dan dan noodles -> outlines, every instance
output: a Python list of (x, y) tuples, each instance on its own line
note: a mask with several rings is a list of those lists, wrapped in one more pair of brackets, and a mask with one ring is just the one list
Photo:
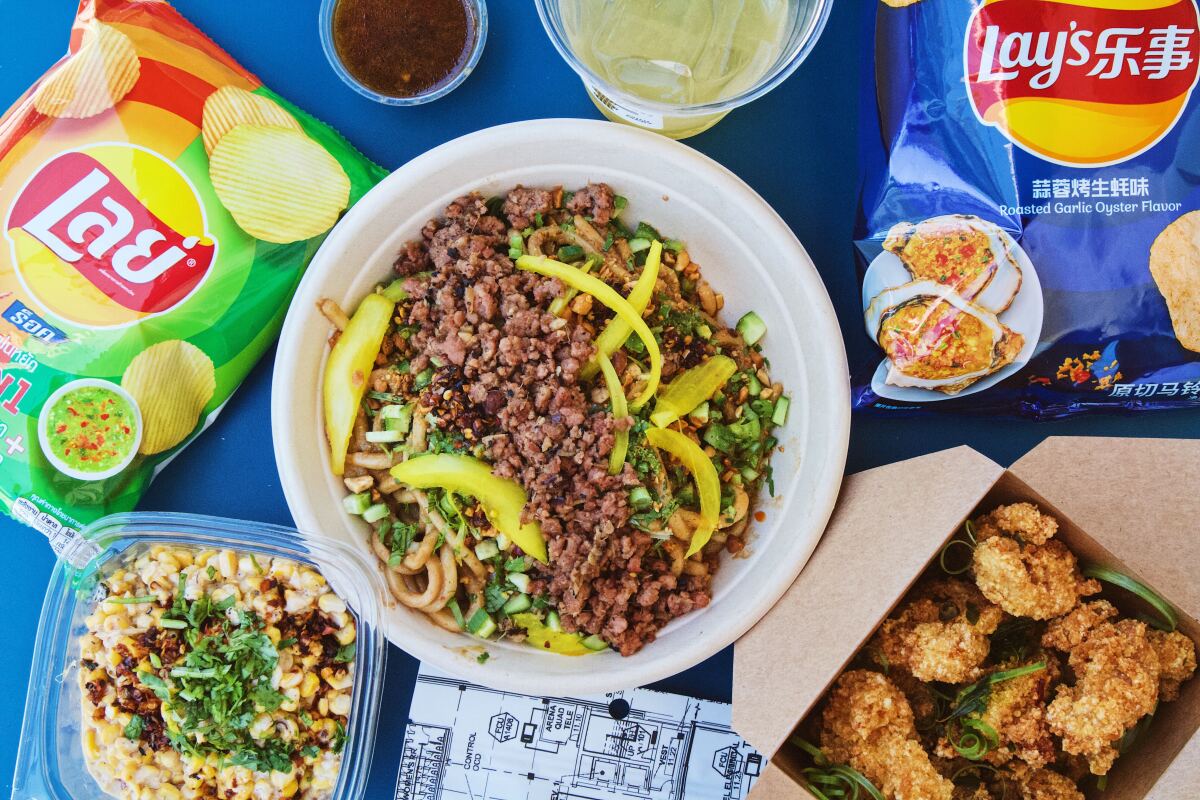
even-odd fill
[(503, 197), (461, 196), (400, 250), (390, 274), (351, 311), (324, 299), (319, 308), (334, 326), (322, 390), (332, 469), (345, 481), (345, 511), (361, 517), (395, 599), (449, 630), (517, 641), (561, 654), (580, 655), (612, 647), (625, 656), (637, 652), (673, 619), (708, 605), (722, 554), (742, 555), (760, 488), (772, 491), (770, 457), (778, 443), (771, 431), (786, 421), (790, 400), (771, 378), (761, 348), (767, 327), (752, 311), (731, 327), (722, 322), (723, 296), (707, 282), (683, 242), (666, 237), (646, 222), (626, 224), (626, 200), (602, 183), (577, 189), (515, 187)]

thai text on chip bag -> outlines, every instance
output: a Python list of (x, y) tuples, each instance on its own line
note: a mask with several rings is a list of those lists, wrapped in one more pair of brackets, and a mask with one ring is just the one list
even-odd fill
[(1193, 0), (889, 0), (877, 6), (872, 34), (878, 125), (865, 124), (860, 145), (864, 182), (855, 234), (866, 333), (878, 347), (856, 374), (856, 407), (913, 413), (932, 410), (1017, 413), (1046, 419), (1094, 409), (1151, 409), (1200, 404), (1200, 103), (1192, 97), (1200, 70), (1200, 15)]
[(209, 423), (277, 334), (287, 303), (311, 255), (339, 215), (385, 174), (331, 129), (275, 95), (166, 4), (157, 0), (83, 0), (72, 32), (70, 51), (0, 119), (0, 214), (4, 214), (0, 275), (0, 499), (15, 517), (44, 532), (59, 551), (73, 541), (76, 528), (111, 511), (131, 508), (158, 469)]

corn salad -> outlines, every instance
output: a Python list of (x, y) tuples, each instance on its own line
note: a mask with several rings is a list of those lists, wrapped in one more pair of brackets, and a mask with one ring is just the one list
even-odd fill
[(116, 570), (104, 583), (109, 594), (86, 619), (87, 632), (80, 641), (83, 750), (90, 772), (107, 793), (128, 800), (159, 798), (219, 798), (229, 800), (330, 797), (337, 780), (351, 705), (356, 629), (351, 613), (318, 572), (286, 559), (257, 558), (248, 553), (155, 546)]

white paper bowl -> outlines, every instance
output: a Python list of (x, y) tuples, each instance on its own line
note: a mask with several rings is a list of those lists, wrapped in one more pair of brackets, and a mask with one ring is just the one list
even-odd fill
[[(830, 300), (808, 255), (784, 222), (758, 195), (725, 168), (682, 144), (632, 128), (594, 121), (544, 120), (495, 127), (457, 139), (412, 160), (369, 192), (330, 233), (299, 287), (282, 332), (273, 379), (272, 404), (274, 446), (284, 492), (298, 528), (366, 546), (367, 525), (342, 511), (343, 484), (330, 473), (321, 421), (320, 384), (330, 328), (314, 306), (320, 298), (331, 298), (351, 310), (376, 283), (388, 278), (397, 250), (453, 199), (474, 189), (491, 196), (516, 185), (580, 187), (590, 180), (608, 182), (630, 202), (622, 217), (630, 222), (642, 219), (683, 240), (711, 283), (726, 296), (724, 318), (731, 323), (747, 310), (756, 310), (769, 327), (764, 343), (773, 378), (782, 382), (792, 398), (790, 420), (778, 434), (783, 448), (773, 458), (777, 496), (760, 502), (767, 520), (751, 525), (747, 558), (725, 558), (715, 581), (712, 604), (673, 622), (649, 645), (628, 659), (609, 651), (577, 659), (505, 642), (484, 642), (444, 631), (399, 604), (385, 612), (387, 638), (415, 657), (467, 679), (499, 688), (537, 694), (597, 693), (646, 684), (691, 667), (735, 641), (771, 608), (794, 580), (817, 543), (833, 507), (843, 473), (849, 433), (849, 384), (844, 348)], [(476, 659), (484, 649), (491, 655), (482, 665)]]

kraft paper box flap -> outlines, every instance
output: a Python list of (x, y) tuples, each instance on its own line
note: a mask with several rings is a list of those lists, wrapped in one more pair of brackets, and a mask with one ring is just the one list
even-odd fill
[(1200, 618), (1200, 582), (1196, 578), (1196, 567), (1200, 562), (1200, 533), (1196, 532), (1200, 515), (1200, 441), (1188, 440), (1051, 437), (1013, 465), (1010, 471), (1048, 500), (1073, 522), (1110, 551), (1119, 553), (1128, 568), (1194, 619)]
[[(1010, 473), (1027, 485), (1060, 515), (1115, 558), (1114, 567), (1139, 579), (1172, 602), (1180, 613), (1180, 629), (1194, 641), (1200, 641), (1200, 584), (1193, 575), (1200, 556), (1200, 537), (1195, 530), (1200, 511), (1200, 441), (1179, 440), (1055, 437), (1048, 440), (1012, 466)], [(1169, 800), (1195, 796), (1200, 779), (1200, 736), (1194, 735), (1200, 720), (1200, 680), (1186, 683), (1179, 700), (1159, 706), (1153, 726), (1155, 747), (1140, 747), (1136, 758), (1118, 762), (1105, 797), (1114, 800), (1145, 797), (1149, 800)]]
[(770, 613), (738, 641), (735, 649), (733, 711), (734, 728), (761, 752), (772, 756), (810, 708), (944, 543), (929, 536), (929, 530), (950, 532), (956, 529), (1003, 473), (1003, 468), (966, 446), (847, 476), (838, 504), (819, 545), (800, 576)]

